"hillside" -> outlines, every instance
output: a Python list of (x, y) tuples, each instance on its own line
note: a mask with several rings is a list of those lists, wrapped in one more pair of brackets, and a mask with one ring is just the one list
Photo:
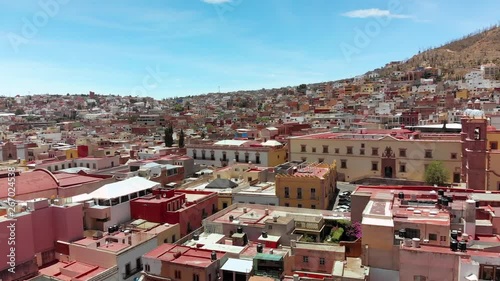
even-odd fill
[[(491, 27), (465, 36), (457, 40), (445, 44), (439, 47), (428, 49), (416, 55), (399, 65), (397, 69), (403, 71), (407, 71), (415, 68), (421, 66), (425, 67), (429, 66), (442, 69), (443, 79), (459, 79), (467, 72), (474, 68), (476, 68), (480, 65), (492, 62), (496, 64), (500, 64), (500, 26), (496, 25)], [(395, 70), (388, 66), (378, 70), (382, 75), (386, 75)]]

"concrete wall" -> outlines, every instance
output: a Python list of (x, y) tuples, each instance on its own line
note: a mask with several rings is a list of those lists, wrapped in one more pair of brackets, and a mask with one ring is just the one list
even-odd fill
[(400, 280), (414, 280), (414, 276), (424, 276), (428, 280), (453, 281), (458, 280), (458, 257), (455, 253), (450, 251), (451, 254), (430, 252), (402, 248), (400, 252)]

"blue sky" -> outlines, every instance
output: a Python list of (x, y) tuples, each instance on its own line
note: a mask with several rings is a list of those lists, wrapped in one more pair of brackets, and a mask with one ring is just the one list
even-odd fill
[(369, 0), (347, 1), (313, 0), (160, 0), (140, 1), (118, 0), (52, 0), (22, 1), (0, 0), (0, 95), (48, 93), (86, 93), (90, 90), (103, 94), (151, 96), (159, 98), (216, 92), (219, 86), (222, 92), (244, 89), (270, 88), (333, 80), (355, 76), (385, 64), (390, 61), (408, 58), (420, 49), (437, 45), (498, 22), (499, 0), (465, 1), (404, 0)]

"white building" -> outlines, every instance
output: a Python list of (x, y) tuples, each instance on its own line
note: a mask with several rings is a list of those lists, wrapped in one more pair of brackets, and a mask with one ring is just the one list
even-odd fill
[(188, 156), (192, 157), (197, 164), (209, 166), (222, 167), (226, 166), (230, 163), (247, 163), (251, 162), (258, 166), (269, 167), (269, 155), (274, 150), (282, 148), (282, 145), (277, 147), (267, 146), (263, 146), (262, 143), (256, 141), (242, 140), (223, 140), (212, 144), (190, 144), (186, 145), (187, 153)]
[(279, 199), (276, 194), (276, 190), (275, 183), (271, 183), (263, 182), (258, 184), (247, 187), (237, 192), (233, 193), (233, 202), (238, 203), (259, 204), (264, 205), (268, 205), (279, 206)]
[(121, 224), (131, 220), (130, 204), (129, 200), (151, 193), (153, 188), (159, 188), (160, 184), (141, 177), (134, 177), (125, 180), (105, 185), (89, 194), (85, 194), (73, 197), (73, 202), (84, 202), (84, 222), (87, 229), (96, 229), (104, 231), (112, 226)]

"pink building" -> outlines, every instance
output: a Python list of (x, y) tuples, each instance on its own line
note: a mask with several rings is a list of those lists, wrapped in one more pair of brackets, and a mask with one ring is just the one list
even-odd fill
[[(16, 280), (24, 279), (32, 275), (36, 274), (39, 266), (43, 266), (56, 260), (56, 254), (55, 245), (57, 241), (70, 242), (81, 238), (83, 231), (83, 219), (82, 204), (71, 204), (62, 206), (50, 205), (48, 199), (38, 199), (25, 202), (19, 202), (14, 213), (10, 213), (6, 216), (0, 217), (0, 237), (14, 237), (10, 246), (14, 249), (15, 255), (15, 274), (9, 272), (11, 258), (8, 257), (12, 249), (4, 246), (0, 247), (0, 279), (5, 280)], [(7, 244), (7, 241), (1, 241), (2, 245)], [(9, 229), (8, 226), (14, 226)]]
[[(16, 200), (30, 200), (36, 198), (47, 198), (56, 197), (58, 192), (59, 182), (52, 173), (44, 169), (35, 169), (35, 171), (23, 173), (16, 173), (15, 182), (15, 194)], [(0, 191), (0, 199), (3, 200), (8, 198), (8, 189), (3, 187), (9, 186), (7, 174), (0, 174)]]
[(197, 249), (169, 244), (164, 244), (149, 252), (143, 256), (144, 272), (145, 280), (148, 281), (166, 280), (167, 279), (185, 281), (214, 281), (219, 280), (221, 264), (227, 259), (226, 254), (209, 250)]
[(69, 243), (58, 241), (56, 244), (57, 262), (51, 264), (40, 269), (39, 274), (60, 280), (133, 280), (141, 275), (143, 267), (141, 256), (167, 241), (171, 241), (169, 237), (179, 235), (179, 225), (165, 225), (157, 224), (145, 221), (131, 221), (122, 228), (114, 230), (110, 233), (105, 233), (98, 231), (84, 231), (85, 238)]
[[(482, 257), (498, 256), (500, 252), (500, 240), (498, 234), (500, 220), (496, 218), (500, 210), (497, 206), (500, 204), (500, 193), (488, 193), (465, 189), (451, 188), (443, 189), (431, 187), (413, 186), (359, 186), (352, 195), (352, 220), (362, 222), (363, 263), (371, 268), (382, 269), (405, 280), (478, 280), (476, 279), (463, 279), (469, 276), (487, 276), (481, 272), (483, 265), (489, 268), (490, 262), (486, 262)], [(465, 259), (458, 259), (456, 255), (470, 255), (469, 262)], [(493, 273), (497, 275), (495, 267), (497, 263), (493, 263)], [(370, 277), (377, 280), (382, 277), (375, 275)], [(455, 250), (450, 250), (450, 245), (454, 245)], [(458, 250), (463, 246), (466, 252)], [(480, 280), (490, 280), (479, 277)], [(468, 273), (464, 276), (465, 268)]]

